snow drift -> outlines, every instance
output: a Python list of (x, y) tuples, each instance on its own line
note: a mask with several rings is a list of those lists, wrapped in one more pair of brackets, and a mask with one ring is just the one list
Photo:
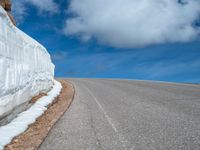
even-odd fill
[(54, 65), (52, 64), (50, 56), (47, 51), (43, 46), (20, 30), (12, 24), (4, 9), (0, 5), (0, 119), (11, 112), (15, 107), (20, 105), (30, 100), (32, 97), (37, 95), (42, 92), (48, 92), (52, 87), (54, 83), (53, 76), (54, 78)]
[(59, 95), (62, 88), (62, 86), (60, 82), (54, 81), (55, 84), (54, 85), (51, 91), (47, 93), (47, 96), (42, 97), (27, 110), (21, 113), (13, 120), (8, 124), (0, 127), (0, 136), (1, 134), (0, 142), (0, 150), (2, 150), (4, 146), (11, 142), (12, 139), (16, 136), (17, 136), (26, 130), (30, 124), (34, 123), (37, 118), (42, 115), (47, 108), (49, 104), (51, 104), (55, 98)]

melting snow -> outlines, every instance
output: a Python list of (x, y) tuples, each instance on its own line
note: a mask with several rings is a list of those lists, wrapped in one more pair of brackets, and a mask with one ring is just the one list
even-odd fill
[(34, 123), (37, 118), (42, 115), (47, 108), (48, 105), (59, 95), (62, 88), (61, 84), (57, 81), (54, 80), (54, 85), (52, 90), (48, 93), (47, 92), (47, 96), (45, 96), (39, 99), (38, 100), (32, 107), (25, 111), (19, 114), (18, 117), (8, 124), (4, 126), (0, 127), (0, 150), (3, 149), (4, 146), (11, 142), (12, 139), (16, 136), (20, 134), (26, 130), (30, 124)]

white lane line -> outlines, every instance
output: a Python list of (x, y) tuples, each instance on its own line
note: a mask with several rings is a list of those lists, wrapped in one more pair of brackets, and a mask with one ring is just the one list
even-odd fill
[(89, 88), (85, 86), (85, 87), (90, 94), (94, 99), (97, 104), (103, 113), (109, 124), (110, 124), (112, 128), (118, 136), (120, 141), (123, 145), (122, 145), (126, 150), (127, 148), (127, 146), (129, 142), (126, 140), (125, 139), (119, 132), (116, 127), (112, 120), (111, 116), (110, 118), (109, 116), (102, 106), (98, 100), (94, 95)]
[(88, 91), (94, 99), (103, 113), (106, 118), (108, 122), (116, 133), (118, 133), (118, 131), (114, 124), (112, 120), (107, 114), (105, 110), (104, 110), (102, 106), (97, 99), (90, 90), (86, 87)]

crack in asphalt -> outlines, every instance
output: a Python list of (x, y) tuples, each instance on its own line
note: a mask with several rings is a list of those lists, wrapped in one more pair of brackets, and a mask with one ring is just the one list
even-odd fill
[(81, 100), (80, 101), (81, 103), (86, 106), (89, 111), (90, 117), (90, 122), (92, 130), (94, 134), (95, 138), (97, 142), (97, 147), (99, 147), (99, 149), (102, 149), (101, 143), (97, 135), (97, 131), (94, 124), (94, 120), (93, 115), (92, 115), (90, 106), (86, 103)]

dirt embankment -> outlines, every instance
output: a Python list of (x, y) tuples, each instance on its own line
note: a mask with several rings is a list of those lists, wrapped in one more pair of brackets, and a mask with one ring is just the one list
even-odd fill
[(61, 82), (63, 87), (61, 93), (48, 108), (42, 116), (37, 119), (35, 123), (31, 124), (27, 130), (25, 132), (18, 136), (13, 139), (12, 142), (5, 147), (5, 150), (21, 149), (34, 150), (38, 149), (38, 148), (44, 140), (48, 134), (50, 130), (59, 119), (66, 111), (70, 105), (73, 99), (75, 91), (73, 86), (69, 83), (66, 81), (63, 80), (59, 82)]

